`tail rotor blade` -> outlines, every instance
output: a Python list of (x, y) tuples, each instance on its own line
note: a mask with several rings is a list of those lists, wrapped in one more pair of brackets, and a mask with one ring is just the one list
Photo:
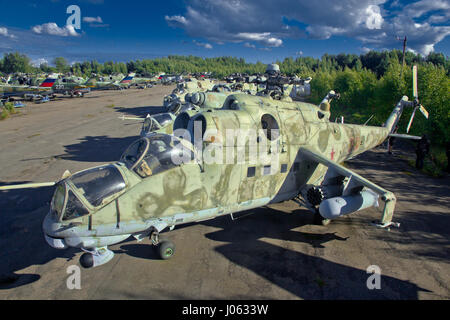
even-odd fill
[(418, 107), (416, 107), (413, 112), (411, 116), (410, 120), (408, 124), (406, 132), (409, 133), (410, 128), (412, 124), (413, 120), (414, 119), (417, 108)]
[(419, 107), (420, 112), (423, 114), (426, 119), (430, 118), (429, 117), (429, 114), (427, 110), (421, 105)]
[(414, 65), (413, 68), (413, 95), (415, 99), (418, 99), (418, 94), (417, 77), (417, 65)]

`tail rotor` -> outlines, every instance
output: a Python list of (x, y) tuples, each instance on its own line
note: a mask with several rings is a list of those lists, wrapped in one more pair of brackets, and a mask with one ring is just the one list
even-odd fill
[(413, 111), (410, 119), (408, 124), (406, 132), (409, 133), (416, 111), (419, 110), (424, 116), (427, 120), (429, 118), (429, 114), (427, 110), (419, 103), (418, 95), (417, 74), (417, 65), (413, 65), (413, 89), (414, 103), (415, 107)]

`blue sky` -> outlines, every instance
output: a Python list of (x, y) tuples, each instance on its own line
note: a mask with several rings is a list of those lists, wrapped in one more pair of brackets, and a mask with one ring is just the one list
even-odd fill
[[(174, 0), (164, 1), (64, 0), (18, 1), (0, 0), (0, 54), (13, 51), (25, 53), (34, 61), (52, 61), (53, 57), (62, 56), (71, 62), (95, 59), (101, 62), (110, 60), (123, 61), (172, 55), (193, 55), (205, 57), (226, 56), (242, 57), (251, 62), (261, 61), (267, 63), (288, 57), (304, 56), (321, 57), (324, 53), (337, 54), (342, 52), (360, 54), (372, 49), (379, 50), (396, 48), (401, 49), (402, 43), (395, 38), (408, 36), (408, 48), (424, 55), (434, 50), (450, 56), (450, 2), (442, 0), (405, 1), (401, 0), (307, 0), (230, 0), (226, 1), (208, 0)], [(67, 15), (66, 10), (69, 5), (77, 5), (81, 11), (81, 30), (66, 26)]]

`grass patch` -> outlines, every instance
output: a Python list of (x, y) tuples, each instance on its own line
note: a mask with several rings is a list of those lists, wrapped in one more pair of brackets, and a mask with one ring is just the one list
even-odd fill
[(6, 102), (3, 107), (0, 116), (0, 120), (3, 120), (7, 118), (12, 114), (20, 113), (14, 108), (14, 104), (11, 102)]
[(4, 107), (0, 115), (0, 120), (3, 120), (9, 117), (10, 114), (9, 113)]
[[(423, 173), (436, 178), (445, 176), (445, 167), (439, 167), (435, 162), (430, 159), (430, 157), (426, 157), (424, 161), (424, 167), (420, 171)], [(415, 160), (408, 160), (408, 163), (410, 166), (415, 168), (416, 162)]]
[[(447, 165), (447, 159), (445, 145), (431, 144), (430, 149), (430, 154), (425, 158), (424, 163), (424, 168), (420, 171), (423, 173), (433, 177), (442, 177), (446, 175)], [(415, 168), (416, 160), (416, 156), (414, 151), (413, 158), (409, 157), (401, 158), (407, 160), (407, 162), (410, 166)], [(417, 143), (410, 140), (407, 140), (408, 143), (413, 146), (415, 151)]]
[(447, 167), (448, 162), (445, 148), (444, 146), (432, 145), (430, 149), (431, 157), (433, 163), (440, 171), (445, 172)]
[(30, 138), (28, 139), (42, 135), (39, 133), (32, 135), (26, 138)]
[(115, 104), (109, 104), (111, 105), (107, 105), (104, 107), (109, 108), (114, 108), (115, 106)]
[(422, 172), (434, 177), (440, 177), (444, 176), (444, 173), (435, 163), (428, 159), (427, 158), (424, 162), (424, 167), (422, 170)]

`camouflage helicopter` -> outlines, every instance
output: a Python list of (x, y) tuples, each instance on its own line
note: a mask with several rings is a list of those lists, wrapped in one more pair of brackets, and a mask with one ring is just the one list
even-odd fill
[[(254, 83), (246, 83), (236, 82), (232, 84), (221, 84), (207, 83), (200, 86), (201, 82), (189, 82), (183, 84), (179, 84), (172, 94), (164, 98), (164, 105), (169, 113), (176, 115), (186, 111), (197, 112), (201, 109), (217, 109), (221, 108), (226, 99), (229, 95), (241, 92), (254, 95), (265, 96), (278, 100), (289, 101), (302, 101), (311, 94), (310, 84), (311, 78), (303, 79), (298, 78), (293, 81), (289, 79), (280, 77), (279, 66), (275, 64), (271, 64), (267, 66), (266, 73), (270, 75), (268, 82), (267, 77), (263, 91)], [(165, 116), (164, 126), (155, 125), (159, 121), (147, 116), (140, 134), (150, 131), (166, 133), (171, 133), (172, 122), (166, 121), (167, 116)], [(202, 90), (194, 92), (199, 86)], [(139, 118), (129, 118), (127, 119), (139, 120)], [(190, 83), (194, 84), (189, 86)]]
[[(195, 101), (195, 98), (191, 101), (190, 97), (196, 95), (203, 90), (204, 91), (210, 90), (214, 86), (214, 82), (207, 79), (202, 80), (192, 79), (189, 81), (184, 81), (178, 84), (171, 94), (164, 97), (163, 105), (167, 110), (167, 112), (149, 116), (148, 114), (146, 118), (130, 117), (118, 117), (122, 120), (134, 120), (143, 121), (143, 125), (141, 131), (141, 137), (152, 132), (157, 132), (171, 134), (173, 122), (177, 115), (182, 112), (190, 110), (196, 110), (200, 107), (204, 106), (204, 100)], [(215, 101), (215, 107), (220, 109), (226, 97), (226, 95)], [(205, 106), (209, 106), (206, 102)]]
[(83, 84), (87, 81), (80, 77), (72, 76), (70, 77), (65, 77), (58, 79), (53, 88), (54, 93), (62, 94), (66, 96), (75, 97), (84, 97), (85, 94), (90, 92), (90, 88)]
[(118, 119), (125, 120), (131, 120), (144, 121), (141, 129), (140, 136), (143, 137), (153, 133), (161, 133), (172, 134), (174, 121), (177, 115), (184, 112), (188, 112), (193, 114), (198, 112), (202, 109), (210, 108), (217, 109), (221, 108), (229, 94), (216, 92), (194, 92), (196, 93), (186, 95), (184, 104), (178, 103), (172, 103), (167, 106), (167, 112), (152, 115), (148, 114), (146, 118), (136, 117), (128, 117), (122, 116)]
[[(167, 112), (153, 115), (148, 114), (146, 118), (130, 117), (118, 117), (122, 120), (134, 120), (143, 121), (140, 135), (143, 137), (152, 133), (163, 133), (172, 134), (174, 121), (177, 115), (183, 112), (195, 113), (207, 108), (217, 109), (221, 108), (227, 97), (231, 94), (242, 91), (238, 90), (235, 91), (225, 85), (218, 84), (213, 86), (211, 90), (204, 91), (190, 92), (197, 87), (208, 89), (210, 86), (210, 81), (199, 81), (195, 80), (187, 83), (193, 83), (193, 86), (187, 86), (183, 83), (176, 88), (171, 95), (164, 97), (164, 105), (167, 109)], [(201, 85), (202, 82), (206, 84)]]
[[(164, 105), (167, 109), (166, 113), (157, 114), (152, 116), (148, 115), (145, 119), (141, 118), (127, 117), (123, 116), (118, 118), (124, 120), (139, 120), (144, 121), (140, 135), (143, 137), (154, 132), (171, 134), (173, 131), (173, 124), (175, 116), (183, 112), (187, 112), (191, 115), (201, 111), (201, 109), (220, 109), (229, 95), (241, 92), (254, 95), (265, 96), (275, 99), (285, 101), (301, 101), (310, 95), (310, 85), (311, 77), (305, 80), (298, 78), (293, 86), (290, 84), (286, 85), (277, 78), (271, 82), (271, 86), (266, 85), (267, 90), (258, 91), (258, 87), (253, 83), (215, 84), (211, 89), (210, 87), (213, 83), (206, 82), (206, 85), (196, 81), (179, 84), (170, 96), (166, 96), (164, 100)], [(269, 74), (272, 68), (278, 68), (277, 76), (279, 73), (279, 65), (268, 65), (267, 70)], [(203, 91), (191, 92), (199, 87), (207, 91)]]
[(96, 77), (91, 78), (83, 85), (92, 90), (121, 90), (129, 88), (131, 83), (132, 82), (135, 75), (136, 74), (132, 73), (126, 76), (119, 82), (119, 80), (103, 81), (101, 81), (105, 79), (101, 78), (99, 82)]
[(169, 108), (173, 108), (178, 107), (175, 105), (180, 105), (185, 103), (185, 96), (191, 93), (202, 91), (206, 91), (210, 90), (214, 87), (215, 83), (209, 79), (199, 80), (193, 78), (188, 81), (184, 81), (177, 84), (177, 87), (173, 90), (171, 94), (164, 97), (163, 105)]
[[(380, 144), (390, 136), (398, 122), (405, 107), (423, 108), (416, 99), (410, 102), (404, 95), (381, 127), (330, 122), (330, 101), (339, 96), (331, 90), (319, 106), (303, 102), (288, 102), (240, 93), (228, 96), (221, 109), (205, 110), (192, 115), (184, 111), (175, 118), (174, 135), (152, 134), (133, 142), (125, 151), (118, 162), (89, 169), (73, 174), (66, 171), (59, 182), (1, 187), (0, 190), (56, 185), (49, 212), (43, 222), (45, 238), (49, 245), (58, 249), (76, 247), (86, 252), (80, 257), (80, 264), (86, 268), (100, 266), (111, 260), (115, 254), (106, 247), (120, 242), (132, 236), (139, 241), (149, 236), (162, 259), (169, 259), (175, 253), (175, 244), (160, 236), (161, 232), (182, 224), (202, 221), (259, 207), (292, 199), (315, 213), (318, 223), (327, 224), (331, 220), (370, 207), (377, 207), (380, 200), (384, 203), (380, 220), (375, 225), (384, 228), (397, 224), (392, 222), (396, 199), (394, 194), (339, 164)], [(253, 150), (258, 150), (258, 157), (254, 158)]]
[(34, 100), (41, 99), (50, 95), (54, 95), (53, 88), (57, 80), (58, 79), (48, 77), (38, 86), (18, 85), (0, 84), (0, 94), (1, 98), (9, 101), (13, 99), (13, 97), (20, 97), (24, 98), (28, 100)]

